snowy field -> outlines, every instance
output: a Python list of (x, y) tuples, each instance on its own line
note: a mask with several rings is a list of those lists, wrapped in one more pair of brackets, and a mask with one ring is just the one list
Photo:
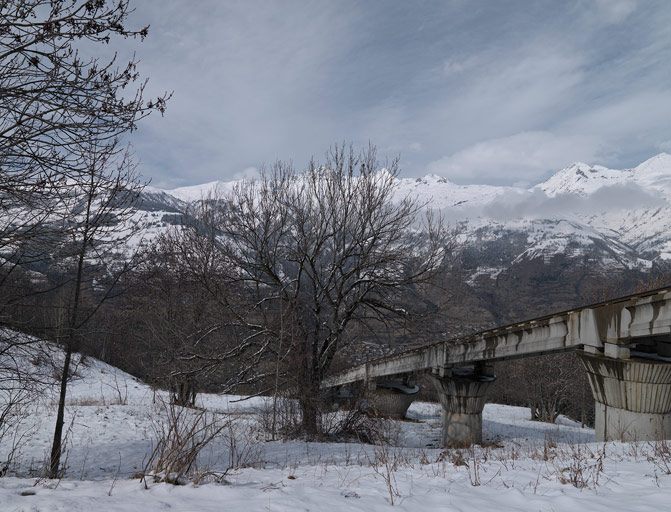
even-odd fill
[[(437, 404), (414, 403), (409, 412), (410, 421), (390, 421), (384, 424), (392, 444), (380, 447), (353, 443), (318, 443), (269, 441), (261, 425), (271, 401), (260, 397), (242, 401), (233, 396), (201, 395), (199, 405), (231, 423), (220, 439), (208, 447), (198, 463), (203, 475), (202, 483), (177, 486), (148, 480), (146, 487), (137, 477), (151, 453), (165, 408), (161, 403), (162, 395), (121, 371), (90, 358), (78, 370), (79, 377), (70, 386), (67, 413), (67, 473), (61, 481), (39, 479), (50, 447), (56, 398), (48, 392), (34, 405), (20, 432), (26, 435), (18, 457), (5, 477), (0, 478), (0, 511), (247, 511), (375, 511), (393, 509), (412, 511), (475, 511), (494, 510), (557, 511), (671, 511), (671, 454), (667, 444), (593, 444), (593, 431), (562, 417), (555, 425), (530, 422), (528, 409), (490, 404), (484, 408), (485, 446), (473, 449), (442, 451), (437, 445), (440, 435), (440, 408)], [(229, 468), (221, 483), (207, 478), (208, 471), (221, 472)], [(0, 447), (0, 460), (4, 460), (12, 444), (6, 439)]]

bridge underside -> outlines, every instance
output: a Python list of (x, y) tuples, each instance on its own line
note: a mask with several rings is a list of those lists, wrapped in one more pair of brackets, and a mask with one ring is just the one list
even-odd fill
[[(663, 289), (479, 333), (467, 338), (438, 343), (367, 363), (327, 379), (321, 387), (330, 388), (363, 381), (371, 391), (375, 380), (424, 372), (428, 373), (439, 395), (444, 412), (443, 440), (444, 446), (461, 446), (482, 442), (482, 413), (488, 390), (496, 379), (487, 369), (488, 362), (565, 351), (577, 351), (588, 375), (596, 405), (596, 440), (651, 440), (671, 438), (671, 290)], [(413, 397), (388, 387), (382, 391), (372, 391), (375, 400), (397, 416), (405, 413)]]

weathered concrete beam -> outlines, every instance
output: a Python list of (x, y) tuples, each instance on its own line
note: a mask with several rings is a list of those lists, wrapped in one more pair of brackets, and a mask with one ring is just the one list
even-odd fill
[(645, 339), (655, 336), (668, 336), (671, 332), (671, 290), (663, 289), (631, 296), (620, 299), (486, 331), (464, 338), (437, 343), (372, 361), (326, 379), (321, 386), (325, 388), (397, 374), (431, 370), (441, 375), (449, 367), (571, 350), (584, 347), (593, 353), (603, 353), (606, 342), (610, 356), (626, 357), (629, 350), (627, 346), (639, 339)]
[(489, 331), (470, 337), (464, 341), (442, 342), (369, 362), (324, 380), (321, 387), (332, 387), (362, 380), (373, 379), (390, 375), (408, 373), (425, 370), (432, 370), (436, 373), (443, 374), (446, 368), (453, 366), (461, 366), (474, 363), (499, 360), (527, 355), (570, 350), (576, 347), (573, 343), (579, 343), (579, 337), (568, 338), (567, 317), (552, 317), (538, 323), (525, 323), (522, 329), (500, 329)]

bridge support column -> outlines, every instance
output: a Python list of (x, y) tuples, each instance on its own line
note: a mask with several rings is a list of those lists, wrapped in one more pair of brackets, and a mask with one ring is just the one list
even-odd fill
[(408, 395), (392, 389), (377, 388), (370, 392), (369, 405), (374, 415), (390, 418), (403, 419), (410, 405), (415, 399), (415, 395)]
[(416, 395), (419, 391), (419, 386), (410, 384), (401, 380), (393, 380), (372, 384), (368, 391), (368, 404), (370, 409), (373, 414), (390, 418), (403, 419), (409, 407), (415, 399)]
[(595, 402), (595, 428), (597, 441), (637, 441), (671, 439), (671, 364), (667, 362), (643, 359), (614, 359), (597, 354), (579, 353), (583, 364), (587, 371)]
[(446, 447), (463, 447), (482, 443), (482, 413), (486, 399), (486, 392), (495, 379), (494, 375), (471, 371), (453, 371), (452, 375), (443, 377), (431, 374), (431, 379), (438, 393), (443, 409), (442, 445)]

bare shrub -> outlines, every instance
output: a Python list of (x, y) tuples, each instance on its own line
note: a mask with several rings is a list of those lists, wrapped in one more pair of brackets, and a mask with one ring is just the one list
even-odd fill
[(194, 410), (161, 401), (160, 406), (160, 419), (154, 423), (155, 446), (145, 465), (142, 478), (146, 488), (147, 484), (146, 476), (152, 476), (155, 482), (166, 482), (178, 485), (183, 485), (193, 478), (198, 472), (197, 463), (202, 450), (218, 437), (222, 436), (226, 429), (231, 427), (232, 418), (222, 419), (218, 416), (203, 410)]
[(604, 470), (604, 462), (606, 455), (606, 450), (605, 445), (600, 449), (594, 452), (584, 445), (574, 445), (569, 449), (571, 450), (566, 459), (562, 458), (561, 462), (555, 461), (554, 466), (557, 472), (558, 480), (563, 484), (569, 484), (579, 489), (588, 488), (596, 488), (599, 484), (599, 479)]
[(466, 467), (468, 472), (469, 480), (472, 486), (481, 486), (481, 468), (482, 460), (476, 454), (475, 450), (471, 450), (470, 458), (466, 462)]
[[(317, 420), (319, 427), (321, 439), (333, 441), (351, 441), (368, 444), (395, 443), (398, 439), (399, 429), (394, 422), (368, 414), (355, 404), (349, 409), (330, 410), (324, 401), (320, 400), (316, 407), (319, 412)], [(270, 440), (281, 439), (294, 439), (304, 434), (302, 423), (302, 409), (298, 400), (284, 395), (278, 395), (271, 403), (260, 412), (259, 421), (262, 429)]]
[(231, 419), (225, 423), (225, 428), (220, 432), (227, 442), (228, 458), (226, 467), (221, 470), (217, 470), (207, 467), (196, 468), (189, 479), (195, 484), (200, 484), (212, 482), (219, 483), (226, 483), (226, 477), (231, 471), (249, 467), (263, 467), (264, 463), (261, 457), (262, 447), (259, 437), (259, 431), (255, 426), (246, 424)]
[(128, 384), (125, 379), (121, 379), (121, 383), (116, 372), (114, 372), (114, 386), (110, 385), (116, 394), (115, 401), (114, 405), (128, 405)]
[(399, 492), (395, 476), (400, 464), (399, 454), (398, 450), (394, 450), (388, 444), (384, 443), (375, 447), (372, 460), (369, 457), (369, 463), (376, 475), (382, 478), (386, 487), (389, 499), (390, 505), (394, 506), (396, 498), (401, 496)]
[[(97, 407), (106, 405), (106, 401), (102, 398), (83, 397), (81, 398), (75, 398), (67, 400), (66, 405), (71, 406), (88, 407), (97, 406)], [(57, 405), (55, 401), (53, 405)]]
[(663, 440), (659, 441), (655, 441), (648, 444), (652, 448), (652, 452), (648, 454), (647, 459), (650, 462), (665, 475), (671, 475), (671, 446), (667, 440)]
[(481, 468), (482, 462), (486, 462), (488, 456), (486, 451), (483, 459), (483, 454), (476, 451), (473, 446), (471, 449), (466, 451), (460, 449), (454, 450), (445, 450), (440, 453), (436, 461), (438, 463), (449, 460), (455, 467), (465, 467), (468, 473), (469, 479), (472, 486), (481, 486)]
[(257, 465), (260, 461), (261, 448), (260, 447), (257, 430), (252, 426), (246, 425), (239, 429), (237, 422), (229, 421), (226, 428), (227, 432), (229, 453), (227, 470), (234, 470)]
[(340, 441), (354, 441), (360, 443), (379, 445), (394, 445), (398, 444), (400, 433), (400, 426), (394, 421), (375, 415), (373, 415), (356, 407), (352, 409), (322, 414), (321, 422), (324, 433), (329, 439)]
[(283, 394), (277, 394), (273, 399), (271, 404), (260, 411), (259, 420), (261, 428), (271, 440), (282, 439), (289, 439), (297, 437), (301, 431), (301, 412), (297, 401)]
[(451, 458), (450, 459), (453, 465), (457, 466), (458, 467), (463, 466), (467, 466), (468, 464), (461, 450), (458, 450), (453, 453)]
[(6, 447), (0, 455), (0, 476), (7, 474), (15, 462), (22, 448), (30, 439), (35, 430), (28, 424), (32, 411), (31, 405), (43, 394), (45, 388), (53, 382), (50, 376), (50, 368), (47, 363), (50, 359), (43, 346), (35, 338), (5, 329), (0, 329), (0, 445)]
[[(582, 425), (593, 424), (594, 412), (594, 404), (586, 374), (575, 354), (555, 354), (527, 358), (519, 360), (496, 363), (497, 385), (488, 398), (493, 402), (514, 405), (529, 406), (532, 420), (554, 423), (559, 415), (563, 414), (581, 421)], [(529, 386), (520, 386), (518, 382), (528, 382)]]
[(13, 391), (3, 390), (3, 402), (0, 406), (0, 445), (4, 445), (6, 448), (0, 455), (0, 477), (5, 476), (17, 461), (22, 449), (29, 441), (35, 431), (35, 427), (26, 425), (28, 419), (30, 415), (28, 408), (29, 398), (29, 394), (23, 391)]

